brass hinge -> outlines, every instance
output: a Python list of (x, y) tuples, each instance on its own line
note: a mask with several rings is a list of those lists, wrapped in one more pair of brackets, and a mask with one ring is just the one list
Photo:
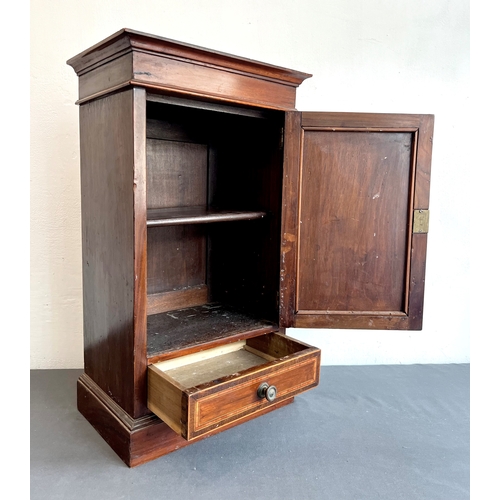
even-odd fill
[(284, 145), (284, 129), (282, 126), (280, 136), (280, 149), (283, 149)]
[(418, 209), (413, 211), (413, 233), (428, 233), (429, 227), (429, 210), (425, 209)]

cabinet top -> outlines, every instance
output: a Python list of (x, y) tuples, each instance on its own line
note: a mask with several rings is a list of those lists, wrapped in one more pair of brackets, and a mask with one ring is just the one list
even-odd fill
[[(175, 67), (177, 72), (184, 69), (189, 65), (192, 73), (195, 66), (195, 75), (207, 81), (220, 80), (223, 74), (226, 81), (230, 78), (240, 78), (264, 81), (279, 88), (287, 87), (294, 91), (305, 79), (313, 76), (305, 73), (185, 43), (124, 28), (67, 61), (81, 79), (89, 80), (89, 74), (103, 73), (108, 68), (108, 75), (124, 74), (131, 68), (130, 74), (123, 78), (129, 84), (148, 87), (154, 84), (184, 90), (184, 82), (169, 82), (166, 74), (161, 72), (161, 67)], [(90, 97), (80, 92), (80, 100)], [(118, 71), (119, 61), (126, 61)], [(189, 79), (186, 72), (186, 81), (193, 78), (192, 74)], [(229, 95), (230, 101), (236, 97)], [(242, 80), (237, 87), (241, 87)]]

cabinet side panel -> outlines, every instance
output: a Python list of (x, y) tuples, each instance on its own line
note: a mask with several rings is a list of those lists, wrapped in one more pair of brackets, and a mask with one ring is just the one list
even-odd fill
[[(171, 130), (165, 122), (163, 133), (168, 132), (170, 137), (159, 139), (149, 137), (151, 133), (159, 132), (155, 129), (147, 131), (147, 209), (179, 207), (207, 207), (207, 199), (208, 145), (171, 139), (176, 130)], [(202, 225), (178, 225), (167, 227), (149, 227), (148, 232), (148, 274), (147, 285), (149, 294), (175, 291), (206, 284), (206, 228)]]
[(84, 104), (80, 108), (82, 221), (83, 284), (85, 371), (108, 395), (130, 414), (134, 413), (134, 205), (134, 116), (133, 91), (128, 91)]
[(79, 77), (79, 98), (84, 99), (100, 92), (104, 89), (110, 89), (127, 84), (133, 76), (132, 61), (132, 53), (130, 52), (112, 60), (103, 66), (99, 66), (92, 70), (84, 74)]
[(134, 331), (133, 342), (134, 364), (133, 370), (134, 386), (134, 408), (133, 417), (139, 417), (150, 412), (147, 408), (147, 292), (147, 262), (146, 187), (146, 93), (144, 89), (134, 88), (132, 92), (133, 104), (134, 164), (134, 277), (135, 281), (134, 294)]

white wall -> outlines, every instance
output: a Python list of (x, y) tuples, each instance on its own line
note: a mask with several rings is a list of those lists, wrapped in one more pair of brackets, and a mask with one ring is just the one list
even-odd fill
[(436, 363), (469, 362), (469, 336), (468, 165), (466, 118), (468, 114), (469, 80), (469, 7), (468, 0), (210, 0), (85, 0), (31, 0), (31, 368), (80, 368), (83, 364), (78, 126), (77, 77), (64, 61), (120, 29), (126, 27), (314, 74), (298, 89), (297, 108), (301, 110), (430, 113), (436, 114), (431, 189), (431, 212), (423, 331), (410, 333), (373, 331), (292, 330), (288, 333), (323, 349), (323, 364)]

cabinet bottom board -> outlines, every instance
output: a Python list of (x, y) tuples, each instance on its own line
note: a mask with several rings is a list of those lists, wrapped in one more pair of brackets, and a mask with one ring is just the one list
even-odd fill
[(159, 357), (167, 360), (171, 353), (173, 358), (178, 353), (187, 349), (202, 345), (206, 345), (234, 337), (245, 338), (256, 333), (266, 333), (278, 330), (277, 324), (232, 307), (217, 303), (210, 303), (203, 305), (151, 315), (147, 319), (147, 354), (150, 362), (157, 362)]

